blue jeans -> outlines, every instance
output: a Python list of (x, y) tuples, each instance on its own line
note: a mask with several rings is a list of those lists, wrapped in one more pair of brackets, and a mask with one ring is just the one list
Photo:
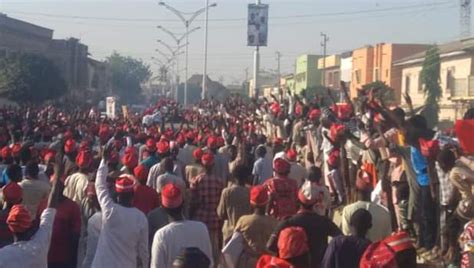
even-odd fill
[(420, 236), (419, 238), (420, 246), (425, 248), (429, 250), (433, 248), (435, 244), (436, 240), (436, 233), (437, 231), (436, 226), (436, 207), (431, 195), (431, 191), (429, 186), (420, 186), (419, 204), (420, 212)]

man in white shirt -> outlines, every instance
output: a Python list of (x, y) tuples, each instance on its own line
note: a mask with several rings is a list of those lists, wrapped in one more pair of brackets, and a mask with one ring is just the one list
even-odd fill
[(193, 145), (193, 142), (195, 137), (194, 133), (191, 131), (186, 134), (186, 143), (182, 149), (178, 152), (177, 159), (185, 166), (192, 164), (193, 160), (193, 153), (196, 148), (197, 150), (197, 147)]
[(67, 177), (65, 181), (64, 195), (75, 202), (80, 206), (82, 202), (86, 197), (86, 189), (89, 181), (87, 174), (92, 163), (92, 155), (90, 151), (86, 151), (82, 150), (76, 158), (76, 163), (79, 168), (79, 171)]
[(108, 172), (107, 163), (110, 153), (110, 148), (106, 148), (97, 173), (96, 184), (95, 184), (98, 199), (102, 213), (102, 228), (97, 246), (97, 250), (91, 267), (95, 267), (99, 268), (106, 267), (146, 267), (149, 261), (148, 244), (148, 225), (146, 216), (132, 205), (134, 182), (132, 175), (122, 175), (116, 180), (115, 189), (117, 193), (117, 204), (113, 201), (108, 192), (107, 181), (106, 182)]
[(162, 268), (173, 267), (173, 262), (177, 256), (181, 253), (184, 248), (194, 247), (200, 249), (207, 257), (211, 263), (209, 267), (213, 267), (212, 264), (212, 251), (209, 233), (206, 227), (203, 223), (197, 221), (185, 220), (183, 216), (183, 194), (180, 187), (171, 183), (164, 186), (161, 195), (162, 205), (171, 220), (170, 223), (156, 232), (153, 239), (151, 254), (151, 268)]
[(183, 192), (185, 191), (186, 187), (184, 180), (180, 177), (179, 177), (174, 174), (173, 175), (174, 165), (173, 160), (169, 157), (167, 157), (163, 159), (161, 163), (164, 174), (159, 175), (157, 179), (156, 186), (155, 190), (160, 194), (162, 190), (162, 189), (166, 184), (171, 183), (175, 184), (179, 186)]
[(267, 153), (266, 149), (264, 145), (259, 145), (256, 149), (256, 154), (258, 158), (255, 162), (253, 167), (252, 174), (254, 177), (253, 181), (253, 185), (259, 185), (263, 184), (266, 180), (272, 177), (273, 177), (273, 170), (271, 158), (266, 157)]
[[(49, 248), (51, 240), (52, 230), (54, 220), (56, 213), (56, 208), (59, 199), (58, 188), (58, 181), (53, 182), (53, 188), (49, 195), (47, 207), (41, 214), (39, 229), (35, 232), (35, 228), (33, 225), (33, 220), (29, 212), (25, 206), (20, 204), (13, 206), (9, 213), (7, 220), (8, 227), (13, 233), (15, 242), (0, 249), (0, 267), (43, 268), (47, 267), (47, 260)], [(55, 178), (58, 178), (57, 173)]]

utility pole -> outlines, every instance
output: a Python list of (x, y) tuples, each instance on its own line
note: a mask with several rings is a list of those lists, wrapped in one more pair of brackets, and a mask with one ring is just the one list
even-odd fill
[(205, 28), (204, 49), (204, 60), (203, 73), (202, 86), (201, 99), (203, 100), (206, 98), (207, 94), (207, 65), (208, 45), (208, 27), (209, 7), (209, 0), (205, 0), (205, 5), (206, 9), (205, 14)]
[(325, 78), (326, 72), (326, 59), (327, 43), (329, 40), (329, 36), (328, 38), (327, 34), (321, 32), (321, 36), (323, 39), (321, 42), (321, 46), (323, 49), (323, 60), (322, 77), (322, 86), (326, 87), (326, 76)]
[[(257, 100), (258, 99), (259, 93), (259, 76), (260, 58), (259, 47), (258, 44), (255, 48), (254, 55), (254, 92), (254, 96)], [(260, 0), (256, 0), (256, 4), (257, 6), (261, 4), (261, 2)]]
[(282, 56), (280, 52), (278, 50), (276, 53), (277, 66), (278, 80), (278, 86), (280, 90), (281, 87), (281, 71), (280, 67), (281, 59)]

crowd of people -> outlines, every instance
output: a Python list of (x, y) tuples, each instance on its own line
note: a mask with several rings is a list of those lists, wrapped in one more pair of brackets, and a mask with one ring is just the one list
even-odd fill
[(330, 95), (310, 99), (282, 91), (271, 99), (250, 100), (234, 95), (222, 102), (207, 99), (191, 107), (183, 107), (164, 97), (142, 113), (117, 115), (113, 118), (105, 118), (94, 108), (70, 110), (49, 106), (0, 109), (1, 210), (0, 215), (0, 267), (101, 267), (197, 267), (263, 268), (268, 267), (322, 268), (379, 267), (415, 267), (422, 262), (474, 268), (474, 145), (469, 136), (474, 133), (474, 108), (455, 124), (455, 131), (430, 129), (424, 116), (413, 109), (409, 96), (404, 96), (408, 104), (406, 111), (399, 107), (387, 107), (374, 88), (354, 102), (342, 85), (345, 101), (337, 104)]

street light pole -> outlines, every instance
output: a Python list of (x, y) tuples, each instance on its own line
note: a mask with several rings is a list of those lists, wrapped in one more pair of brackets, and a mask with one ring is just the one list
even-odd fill
[(208, 13), (209, 0), (205, 0), (206, 11), (205, 14), (205, 26), (204, 55), (204, 65), (203, 72), (202, 87), (201, 98), (203, 101), (206, 97), (207, 93), (207, 63), (208, 35)]
[[(259, 71), (260, 61), (259, 46), (257, 45), (254, 52), (254, 94), (255, 98), (259, 99), (258, 98), (259, 94)], [(261, 3), (261, 1), (260, 0), (256, 0), (256, 5), (260, 5)]]
[(188, 84), (187, 86), (188, 74), (188, 46), (189, 42), (188, 41), (189, 27), (191, 24), (196, 18), (199, 15), (206, 11), (209, 7), (214, 7), (218, 5), (215, 3), (200, 9), (196, 11), (187, 19), (182, 15), (184, 14), (188, 14), (190, 13), (185, 13), (178, 10), (173, 7), (172, 7), (164, 2), (160, 1), (159, 4), (163, 6), (175, 14), (183, 22), (186, 29), (186, 57), (185, 55), (186, 60), (185, 75), (184, 101), (184, 105), (187, 105), (187, 92)]

